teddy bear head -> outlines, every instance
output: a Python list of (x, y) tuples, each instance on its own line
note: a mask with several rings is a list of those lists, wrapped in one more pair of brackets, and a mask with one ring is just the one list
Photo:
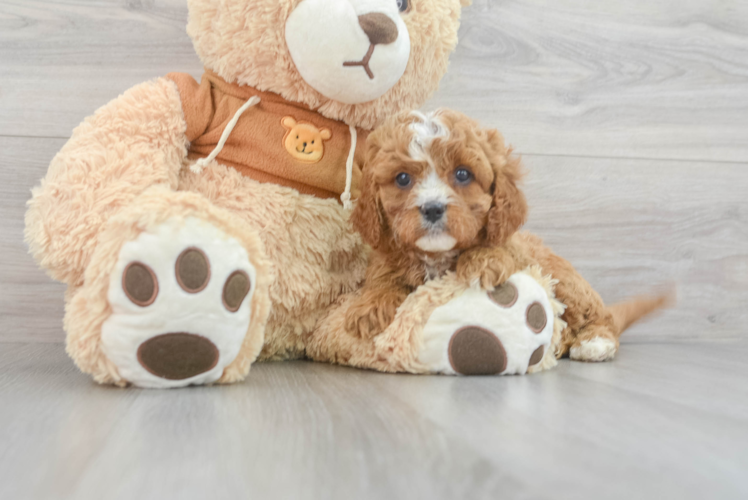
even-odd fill
[(456, 46), (461, 9), (472, 0), (189, 0), (188, 32), (204, 65), (228, 82), (249, 86), (278, 94), (288, 100), (304, 104), (330, 118), (369, 130), (396, 112), (420, 107), (435, 90), (447, 69), (449, 56)]

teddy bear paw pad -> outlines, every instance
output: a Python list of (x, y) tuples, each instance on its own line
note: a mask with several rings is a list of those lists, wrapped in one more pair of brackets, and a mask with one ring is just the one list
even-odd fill
[(256, 274), (246, 251), (239, 242), (208, 223), (196, 218), (188, 218), (180, 221), (169, 221), (125, 244), (121, 249), (110, 283), (108, 298), (113, 312), (102, 327), (102, 346), (107, 356), (117, 367), (122, 377), (137, 386), (162, 388), (211, 383), (220, 378), (224, 370), (238, 355), (251, 321), (251, 300)]
[(434, 373), (469, 375), (503, 375), (527, 373), (528, 368), (541, 362), (549, 348), (553, 336), (554, 314), (546, 289), (528, 274), (522, 272), (514, 275), (505, 283), (488, 293), (475, 286), (435, 310), (426, 324), (423, 334), (423, 345), (418, 360)]

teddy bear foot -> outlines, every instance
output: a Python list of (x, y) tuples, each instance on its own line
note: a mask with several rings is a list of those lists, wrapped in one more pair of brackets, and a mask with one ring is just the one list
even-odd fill
[(548, 292), (537, 280), (525, 272), (514, 274), (506, 283), (489, 292), (476, 287), (472, 287), (434, 311), (425, 326), (423, 333), (423, 345), (418, 360), (433, 373), (456, 375), (501, 375), (522, 374), (555, 366), (555, 357), (551, 347), (556, 316)]
[(124, 244), (110, 280), (108, 299), (112, 313), (102, 326), (101, 340), (103, 351), (125, 380), (140, 387), (165, 388), (218, 382), (226, 368), (238, 355), (250, 325), (251, 311), (249, 306), (256, 283), (256, 271), (242, 245), (209, 223), (193, 216), (179, 221), (170, 220)]

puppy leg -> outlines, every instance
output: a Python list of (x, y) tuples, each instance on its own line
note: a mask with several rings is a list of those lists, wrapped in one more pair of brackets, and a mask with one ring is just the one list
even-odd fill
[(559, 280), (556, 290), (556, 297), (568, 307), (562, 318), (568, 325), (562, 333), (561, 347), (558, 353), (559, 357), (568, 355), (573, 359), (581, 361), (598, 362), (613, 359), (619, 346), (618, 331), (612, 315), (606, 307), (598, 293), (591, 286), (573, 267), (570, 263), (547, 250), (547, 255), (539, 259), (544, 270), (551, 273), (554, 278)]
[(510, 276), (534, 263), (518, 248), (513, 245), (507, 245), (503, 247), (480, 247), (469, 250), (463, 253), (457, 262), (456, 273), (459, 279), (465, 283), (471, 283), (476, 280), (483, 289), (490, 290), (505, 282)]
[(348, 333), (367, 339), (371, 339), (383, 332), (394, 320), (398, 307), (404, 302), (408, 295), (408, 291), (400, 288), (365, 287), (362, 290), (360, 295), (347, 311), (345, 321), (345, 328)]

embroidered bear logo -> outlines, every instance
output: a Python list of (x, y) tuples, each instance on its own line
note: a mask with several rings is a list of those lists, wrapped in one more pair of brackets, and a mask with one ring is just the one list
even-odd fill
[(316, 163), (320, 161), (324, 154), (324, 141), (331, 139), (333, 133), (328, 129), (319, 129), (314, 125), (307, 123), (298, 123), (294, 118), (289, 116), (282, 119), (282, 124), (287, 131), (284, 140), (284, 146), (291, 156), (300, 161), (310, 163)]

